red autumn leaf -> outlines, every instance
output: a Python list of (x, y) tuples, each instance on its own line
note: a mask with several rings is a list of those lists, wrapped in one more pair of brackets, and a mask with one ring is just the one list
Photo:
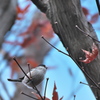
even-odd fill
[(21, 45), (19, 46), (22, 46), (24, 48), (28, 46), (36, 40), (37, 39), (33, 36), (31, 37), (29, 37), (25, 38), (23, 42), (19, 44)]
[(35, 59), (31, 58), (26, 58), (27, 62), (33, 67), (37, 67), (39, 65), (37, 61)]
[(93, 43), (92, 50), (92, 52), (87, 51), (82, 49), (82, 50), (85, 54), (86, 59), (84, 60), (79, 60), (82, 62), (86, 63), (86, 64), (91, 62), (96, 58), (98, 54), (98, 50), (97, 46)]
[[(40, 96), (38, 96), (40, 95), (34, 92), (31, 93), (39, 100), (42, 100)], [(51, 100), (49, 98), (45, 97), (45, 100)], [(43, 96), (43, 98), (44, 98), (44, 97)]]
[(18, 4), (17, 9), (17, 14), (21, 13), (22, 14), (26, 13), (28, 11), (28, 7), (29, 8), (31, 4), (29, 4), (23, 9), (21, 9)]
[(41, 31), (42, 35), (46, 37), (47, 38), (51, 38), (55, 35), (52, 33), (54, 33), (51, 25), (49, 21), (48, 21), (44, 22), (44, 23), (41, 28)]
[(89, 13), (88, 9), (87, 9), (84, 7), (82, 7), (83, 12), (85, 15), (85, 16), (89, 15)]
[[(28, 9), (29, 8), (31, 4), (29, 4), (23, 9), (22, 10), (18, 4), (17, 9), (17, 18), (15, 19), (20, 20), (24, 18), (24, 14), (27, 13)], [(19, 17), (18, 14), (22, 14), (23, 15)]]
[[(61, 100), (64, 98), (62, 97), (59, 99), (58, 96), (58, 92), (56, 92), (56, 88), (57, 89), (55, 82), (54, 85), (54, 87), (52, 95), (53, 95), (52, 100)], [(41, 100), (41, 97), (39, 96), (40, 95), (34, 92), (31, 93), (34, 94), (37, 99), (40, 100)], [(51, 100), (49, 98), (45, 97), (45, 100)], [(43, 96), (43, 98), (44, 98), (44, 97)]]
[(18, 35), (18, 36), (27, 37), (25, 36), (30, 37), (36, 37), (38, 35), (37, 30), (38, 29), (40, 25), (39, 26), (38, 20), (33, 20), (33, 21), (29, 27), (28, 27), (26, 31)]
[(54, 85), (53, 93), (52, 96), (53, 94), (52, 100), (58, 100), (58, 92), (56, 92), (56, 88), (57, 89), (55, 82)]
[(97, 13), (93, 15), (90, 20), (90, 23), (96, 23), (99, 17), (99, 14)]

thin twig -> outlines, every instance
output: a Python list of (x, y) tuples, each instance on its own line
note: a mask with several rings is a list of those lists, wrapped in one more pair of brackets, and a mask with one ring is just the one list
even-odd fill
[(83, 84), (89, 86), (93, 88), (98, 88), (92, 85), (90, 85), (86, 83), (80, 82), (80, 84)]
[(45, 87), (44, 96), (44, 100), (45, 100), (47, 87), (48, 82), (49, 78), (47, 78)]
[(20, 93), (28, 97), (36, 100), (39, 100), (23, 92)]
[(34, 84), (33, 79), (32, 81), (22, 68), (16, 59), (17, 58), (13, 58), (13, 59), (17, 64), (18, 66), (25, 75), (29, 80), (30, 81), (32, 82), (33, 86), (32, 88), (35, 89), (41, 98), (43, 100), (44, 100), (36, 86)]
[(94, 84), (97, 88), (98, 89), (100, 90), (100, 87), (99, 86), (89, 75), (78, 62), (69, 54), (67, 54), (64, 52), (55, 47), (51, 44), (42, 36), (43, 39), (50, 45), (57, 50), (57, 51), (62, 53), (70, 57), (79, 67), (83, 72)]
[(76, 96), (75, 94), (74, 96), (74, 100), (75, 100)]
[(85, 32), (80, 28), (79, 27), (77, 24), (75, 27), (87, 36), (91, 38), (93, 40), (99, 43), (100, 43), (100, 41), (94, 38), (89, 34)]
[(41, 38), (43, 39), (50, 45), (54, 48), (59, 52), (63, 53), (63, 54), (68, 56), (70, 55), (60, 50), (54, 46), (50, 43), (42, 36)]

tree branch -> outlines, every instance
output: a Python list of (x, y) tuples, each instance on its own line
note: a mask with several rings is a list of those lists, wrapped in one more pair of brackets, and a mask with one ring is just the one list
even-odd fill
[[(46, 2), (45, 2), (42, 0), (31, 0), (41, 11), (45, 13), (47, 9), (47, 5)], [(46, 1), (48, 0), (44, 0)]]

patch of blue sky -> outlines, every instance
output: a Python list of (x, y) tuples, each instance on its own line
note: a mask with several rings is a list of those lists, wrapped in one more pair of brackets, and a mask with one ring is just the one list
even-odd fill
[(0, 74), (3, 73), (3, 70), (6, 70), (7, 61), (3, 59), (0, 59), (0, 63), (1, 61), (0, 66)]
[(88, 8), (90, 11), (89, 13), (91, 14), (98, 13), (97, 5), (96, 4), (96, 0), (81, 0), (81, 5), (84, 7)]
[(0, 84), (0, 90), (3, 90), (1, 91), (0, 92), (0, 94), (4, 100), (10, 100), (7, 94), (3, 88), (1, 87), (3, 87), (1, 83)]
[[(14, 84), (14, 83), (9, 82), (7, 79), (11, 77), (11, 70), (9, 66), (6, 66), (5, 71), (4, 69), (1, 75), (2, 82), (4, 83), (10, 96), (13, 97), (15, 95), (13, 93), (15, 92), (16, 88)], [(5, 93), (5, 88), (4, 90), (2, 84), (0, 84), (1, 87), (0, 88), (2, 90), (1, 94), (4, 99), (5, 100), (9, 100), (9, 98), (6, 92)]]

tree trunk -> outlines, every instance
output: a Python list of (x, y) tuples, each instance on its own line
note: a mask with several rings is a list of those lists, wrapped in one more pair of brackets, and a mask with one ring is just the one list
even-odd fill
[(9, 30), (12, 26), (15, 21), (16, 15), (16, 10), (17, 0), (0, 0), (0, 47), (1, 49), (1, 45), (4, 39), (4, 36)]
[[(93, 79), (97, 85), (100, 81), (100, 63), (100, 54), (98, 54), (97, 58), (90, 63), (86, 64), (79, 61), (80, 56), (81, 57), (84, 59), (85, 59), (85, 55), (82, 50), (83, 49), (89, 51), (91, 51), (91, 48), (94, 42), (97, 46), (99, 50), (99, 48), (98, 43), (84, 34), (78, 29), (77, 30), (76, 25), (80, 27), (83, 30), (94, 38), (97, 39), (96, 32), (95, 34), (93, 27), (92, 29), (92, 25), (88, 22), (87, 21), (82, 11), (80, 3), (80, 0), (49, 0), (46, 2), (44, 2), (45, 0), (42, 3), (38, 0), (32, 0), (32, 2), (36, 4), (39, 9), (43, 12), (46, 13), (46, 14), (50, 21), (54, 30), (54, 31), (59, 37), (61, 41), (66, 49), (68, 48), (68, 52), (80, 68), (84, 67), (84, 71), (83, 72), (89, 84), (95, 86), (94, 82), (93, 84)], [(100, 100), (100, 88), (95, 88), (91, 87), (92, 90), (94, 94), (97, 99), (98, 100)], [(38, 3), (41, 4), (41, 7), (40, 7), (37, 5)], [(92, 81), (89, 79), (92, 78)], [(40, 8), (43, 7), (42, 9)], [(86, 76), (88, 75), (89, 77)], [(73, 65), (72, 67), (74, 67)], [(85, 70), (85, 74), (84, 72)], [(97, 87), (99, 87), (98, 85)]]

